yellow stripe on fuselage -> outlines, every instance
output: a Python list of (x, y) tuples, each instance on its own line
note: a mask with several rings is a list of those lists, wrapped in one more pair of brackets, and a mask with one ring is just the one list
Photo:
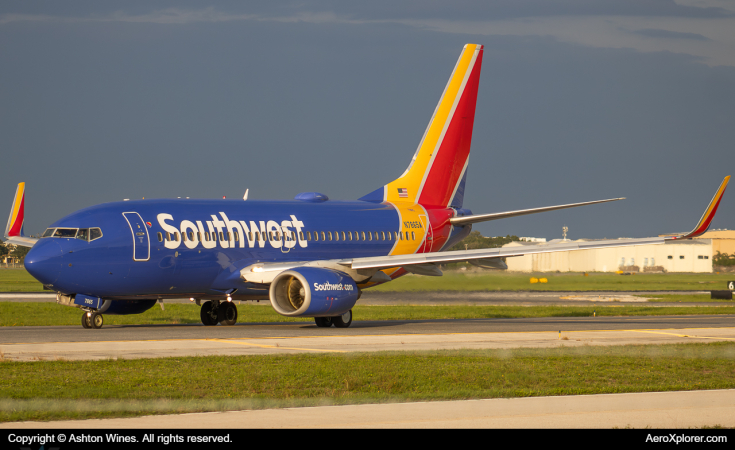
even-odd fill
[[(407, 172), (399, 178), (386, 185), (386, 201), (414, 204), (418, 199), (419, 189), (428, 169), (434, 152), (447, 122), (451, 118), (450, 114), (454, 105), (468, 71), (476, 51), (481, 46), (474, 44), (467, 44), (459, 60), (442, 96), (413, 161)], [(398, 189), (407, 189), (407, 197), (399, 197)]]

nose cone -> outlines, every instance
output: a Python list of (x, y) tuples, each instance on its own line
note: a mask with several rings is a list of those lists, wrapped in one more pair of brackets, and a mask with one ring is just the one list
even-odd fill
[(61, 268), (63, 255), (61, 247), (56, 239), (50, 238), (40, 240), (34, 245), (26, 256), (24, 264), (28, 272), (35, 278), (45, 285), (52, 285), (59, 277)]

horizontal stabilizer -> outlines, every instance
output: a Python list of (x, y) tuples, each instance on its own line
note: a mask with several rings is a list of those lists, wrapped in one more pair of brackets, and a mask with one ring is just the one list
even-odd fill
[(610, 199), (562, 205), (528, 209), (496, 213), (471, 215), (459, 217), (455, 217), (450, 219), (451, 224), (457, 226), (462, 226), (470, 224), (507, 218), (550, 211), (558, 210), (575, 207), (621, 200), (626, 198), (616, 198)]

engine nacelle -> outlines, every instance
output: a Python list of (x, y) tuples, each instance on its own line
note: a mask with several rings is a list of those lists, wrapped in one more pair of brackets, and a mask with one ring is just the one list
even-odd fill
[(270, 286), (270, 299), (272, 307), (280, 314), (286, 316), (325, 317), (339, 316), (352, 309), (360, 295), (360, 291), (352, 278), (345, 273), (329, 269), (313, 267), (299, 267), (282, 272), (276, 276)]

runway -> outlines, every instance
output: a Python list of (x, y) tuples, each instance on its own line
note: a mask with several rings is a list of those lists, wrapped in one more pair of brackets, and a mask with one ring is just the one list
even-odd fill
[(355, 321), (349, 329), (319, 328), (312, 323), (285, 323), (239, 324), (232, 327), (192, 325), (107, 326), (99, 330), (76, 327), (0, 327), (0, 351), (6, 360), (37, 360), (60, 359), (74, 360), (222, 355), (248, 355), (290, 353), (329, 353), (433, 350), (537, 347), (542, 348), (611, 345), (735, 341), (735, 315), (658, 316), (506, 319), (474, 319), (395, 321)]

